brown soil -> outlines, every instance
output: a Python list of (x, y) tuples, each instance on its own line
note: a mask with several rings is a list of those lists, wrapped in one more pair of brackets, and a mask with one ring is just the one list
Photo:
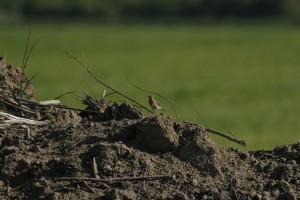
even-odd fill
[[(19, 125), (15, 125), (5, 129), (0, 129), (0, 199), (139, 199), (272, 199), (300, 199), (300, 143), (291, 144), (278, 147), (271, 151), (265, 151), (243, 152), (238, 149), (221, 147), (214, 143), (208, 133), (199, 125), (186, 122), (176, 122), (172, 118), (162, 115), (154, 115), (144, 116), (141, 110), (126, 103), (118, 104), (112, 104), (98, 100), (94, 105), (90, 105), (87, 110), (95, 109), (98, 113), (72, 111), (53, 107), (46, 107), (33, 114), (22, 111), (0, 102), (0, 111), (35, 120), (51, 120), (50, 124), (43, 126), (29, 126), (31, 138), (27, 138), (27, 130)], [(10, 92), (19, 88), (17, 80), (26, 80), (25, 75), (18, 69), (8, 65), (1, 58), (0, 65), (0, 91)], [(100, 181), (66, 180), (54, 180), (54, 178), (70, 177), (77, 178), (94, 178), (93, 165), (94, 157), (100, 177)], [(145, 177), (141, 180), (113, 180), (113, 178), (128, 178)], [(164, 178), (152, 179), (146, 176), (157, 176), (168, 175)], [(30, 97), (33, 93), (33, 88), (29, 87), (26, 91)]]

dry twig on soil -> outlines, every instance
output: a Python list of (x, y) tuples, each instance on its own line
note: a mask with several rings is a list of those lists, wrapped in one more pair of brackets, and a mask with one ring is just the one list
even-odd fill
[(195, 108), (196, 107), (192, 106), (194, 111), (195, 111), (200, 119), (204, 124), (207, 128), (205, 128), (206, 131), (220, 136), (232, 141), (243, 146), (246, 146), (246, 142), (243, 140), (239, 140), (235, 138), (220, 132), (210, 129), (203, 119), (200, 114)]
[(2, 124), (0, 124), (0, 128), (5, 128), (10, 126), (14, 124), (19, 124), (34, 125), (38, 126), (42, 125), (46, 125), (50, 123), (50, 121), (40, 121), (28, 119), (15, 116), (14, 115), (3, 112), (0, 112), (0, 116), (1, 116), (8, 119), (4, 120), (2, 120)]
[(52, 178), (52, 180), (57, 181), (84, 181), (101, 182), (111, 183), (114, 182), (131, 181), (136, 181), (151, 180), (168, 179), (172, 179), (172, 176), (166, 175), (158, 175), (154, 176), (148, 176), (130, 177), (120, 177), (103, 179), (95, 178), (77, 177), (66, 177)]
[(243, 140), (239, 140), (235, 138), (232, 137), (220, 132), (213, 130), (209, 128), (204, 129), (208, 132), (221, 136), (225, 138), (234, 142), (243, 146), (246, 146), (246, 142)]

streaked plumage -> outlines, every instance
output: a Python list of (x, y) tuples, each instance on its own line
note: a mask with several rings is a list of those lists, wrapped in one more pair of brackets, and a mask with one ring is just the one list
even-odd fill
[(149, 101), (148, 102), (151, 107), (153, 110), (153, 111), (156, 110), (163, 110), (163, 109), (155, 99), (153, 96), (149, 96)]

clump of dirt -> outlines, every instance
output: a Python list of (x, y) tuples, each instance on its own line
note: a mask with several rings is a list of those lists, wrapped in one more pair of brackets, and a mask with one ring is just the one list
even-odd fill
[(141, 121), (141, 122), (137, 124), (136, 129), (136, 137), (137, 141), (141, 146), (145, 146), (150, 151), (158, 152), (162, 152), (162, 153), (174, 150), (179, 146), (179, 136), (175, 131), (173, 127), (174, 122), (171, 118), (167, 118), (163, 116), (149, 116)]
[(3, 57), (0, 57), (0, 91), (9, 91), (13, 92), (18, 93), (22, 92), (27, 95), (31, 98), (34, 96), (34, 89), (32, 85), (30, 83), (26, 75), (20, 68), (14, 67), (12, 65), (6, 64), (6, 63)]
[[(159, 199), (290, 199), (296, 199), (300, 197), (300, 143), (286, 145), (276, 148), (272, 151), (263, 151), (245, 152), (232, 148), (224, 148), (216, 145), (203, 127), (193, 123), (175, 121), (170, 117), (162, 115), (149, 115), (145, 117), (140, 109), (126, 103), (119, 104), (107, 102), (103, 100), (93, 100), (94, 104), (90, 103), (84, 111), (76, 111), (70, 110), (63, 106), (57, 107), (53, 106), (40, 108), (28, 107), (33, 113), (13, 107), (0, 102), (0, 112), (10, 112), (15, 115), (36, 120), (50, 120), (49, 124), (41, 126), (26, 125), (26, 127), (16, 124), (0, 130), (0, 199)], [(5, 77), (19, 70), (9, 67), (2, 61), (0, 77)], [(1, 90), (9, 93), (16, 85), (7, 85), (8, 78), (0, 78)], [(96, 180), (95, 167), (98, 172)], [(15, 77), (21, 79), (23, 75)]]

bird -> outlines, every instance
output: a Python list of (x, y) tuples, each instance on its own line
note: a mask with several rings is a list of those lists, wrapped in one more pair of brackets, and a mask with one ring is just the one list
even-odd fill
[(149, 98), (148, 102), (150, 106), (153, 110), (153, 113), (156, 109), (157, 111), (160, 110), (164, 110), (155, 99), (153, 96), (149, 96)]

